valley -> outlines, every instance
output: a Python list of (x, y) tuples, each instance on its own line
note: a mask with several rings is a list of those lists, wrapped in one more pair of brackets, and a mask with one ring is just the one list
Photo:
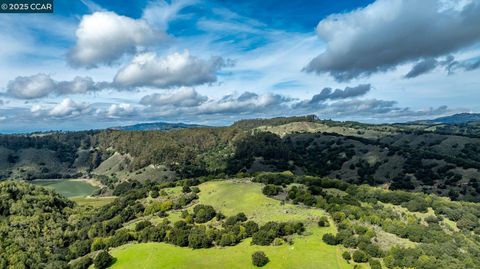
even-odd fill
[(480, 252), (480, 235), (479, 174), (480, 162), (474, 153), (480, 139), (473, 135), (439, 132), (430, 125), (369, 125), (352, 122), (321, 121), (312, 116), (241, 121), (228, 127), (187, 129), (160, 131), (125, 131), (113, 130), (22, 136), (9, 135), (0, 136), (4, 180), (0, 182), (0, 230), (5, 235), (0, 245), (0, 265), (8, 267), (23, 266), (30, 268), (96, 268), (100, 256), (112, 268), (252, 268), (252, 254), (259, 252), (267, 258), (266, 268), (477, 268)]

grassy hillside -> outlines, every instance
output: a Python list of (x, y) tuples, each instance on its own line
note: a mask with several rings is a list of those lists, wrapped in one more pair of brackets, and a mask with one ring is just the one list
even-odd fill
[[(151, 243), (127, 245), (114, 249), (111, 253), (117, 260), (111, 268), (149, 268), (153, 269), (158, 268), (175, 268), (179, 269), (200, 268), (222, 269), (225, 268), (258, 268), (252, 265), (251, 258), (252, 253), (259, 250), (264, 251), (271, 261), (263, 268), (301, 268), (307, 269), (322, 268), (341, 269), (354, 268), (352, 264), (348, 264), (341, 256), (341, 251), (335, 247), (330, 246), (319, 240), (326, 230), (323, 231), (319, 228), (312, 228), (309, 236), (293, 237), (294, 245), (270, 246), (255, 246), (250, 244), (250, 239), (232, 247), (194, 250), (187, 248), (183, 248), (162, 243)], [(369, 268), (367, 264), (356, 268)]]
[[(209, 182), (199, 185), (200, 190), (198, 203), (210, 205), (227, 216), (233, 215), (239, 212), (244, 212), (248, 218), (260, 224), (270, 221), (302, 221), (308, 226), (305, 235), (299, 236), (294, 236), (292, 245), (285, 244), (280, 246), (259, 246), (251, 245), (251, 239), (246, 240), (235, 246), (229, 247), (194, 250), (170, 245), (163, 243), (152, 243), (128, 245), (112, 250), (112, 254), (117, 260), (111, 268), (234, 268), (252, 268), (250, 255), (255, 251), (260, 250), (265, 252), (271, 261), (265, 268), (318, 268), (322, 266), (326, 268), (354, 268), (341, 257), (341, 247), (330, 246), (321, 241), (322, 235), (329, 232), (334, 232), (334, 227), (320, 228), (316, 223), (320, 217), (326, 214), (323, 210), (310, 208), (289, 204), (282, 205), (279, 200), (266, 197), (261, 191), (262, 185), (244, 180), (218, 181)], [(193, 205), (187, 209), (192, 210)]]
[[(26, 185), (12, 182), (1, 185), (0, 230), (6, 231), (7, 239), (0, 240), (0, 249), (8, 250), (11, 256), (0, 255), (0, 264), (14, 266), (33, 263), (34, 259), (28, 257), (41, 257), (42, 262), (61, 268), (69, 261), (71, 268), (84, 268), (92, 263), (98, 255), (113, 255), (112, 268), (244, 268), (251, 268), (251, 254), (256, 251), (263, 251), (270, 261), (265, 268), (353, 268), (357, 264), (363, 268), (379, 268), (379, 263), (389, 268), (477, 268), (480, 251), (480, 207), (478, 203), (456, 202), (433, 195), (386, 190), (367, 186), (357, 186), (337, 180), (306, 176), (296, 176), (289, 172), (279, 173), (262, 173), (254, 177), (228, 180), (191, 179), (167, 183), (146, 182), (142, 184), (128, 184), (123, 186), (118, 198), (107, 204), (108, 199), (95, 198), (90, 204), (77, 198), (79, 204), (68, 203), (60, 229), (55, 232), (55, 237), (42, 237), (49, 244), (53, 244), (62, 255), (58, 256), (47, 253), (38, 254), (35, 245), (41, 241), (19, 241), (16, 249), (6, 248), (14, 238), (9, 236), (25, 232), (21, 225), (26, 219), (33, 221), (42, 217), (43, 212), (49, 212), (58, 199), (63, 200), (52, 192), (32, 187), (41, 202), (35, 204), (35, 208), (28, 207), (33, 194), (20, 191)], [(47, 229), (55, 223), (49, 222), (43, 229)]]

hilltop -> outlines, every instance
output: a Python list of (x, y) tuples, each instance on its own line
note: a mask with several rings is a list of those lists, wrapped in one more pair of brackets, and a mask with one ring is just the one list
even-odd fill
[(439, 123), (450, 124), (462, 124), (474, 122), (480, 122), (480, 114), (478, 113), (461, 113), (452, 115), (449, 116), (441, 117), (434, 119), (430, 120), (418, 121), (415, 123), (437, 124)]
[(175, 129), (196, 128), (204, 128), (208, 126), (202, 125), (193, 124), (177, 123), (157, 122), (153, 122), (151, 123), (142, 123), (131, 125), (124, 126), (120, 126), (108, 128), (109, 129), (117, 130), (132, 131), (136, 130), (139, 131), (145, 131), (150, 130), (163, 131)]

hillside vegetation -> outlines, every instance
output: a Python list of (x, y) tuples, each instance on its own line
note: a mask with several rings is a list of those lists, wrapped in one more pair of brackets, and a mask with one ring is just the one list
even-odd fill
[(331, 268), (428, 268), (480, 268), (480, 205), (476, 203), (454, 202), (440, 196), (400, 191), (390, 191), (365, 185), (357, 186), (339, 180), (307, 176), (296, 176), (289, 172), (277, 173), (260, 173), (254, 177), (214, 180), (204, 177), (165, 183), (146, 182), (122, 187), (118, 198), (99, 208), (74, 203), (46, 189), (24, 183), (9, 181), (0, 183), (0, 231), (2, 235), (0, 242), (0, 268), (88, 268), (98, 257), (113, 256), (108, 262), (113, 268), (188, 268), (192, 266), (203, 268), (251, 268), (251, 254), (261, 250), (269, 260), (265, 268), (316, 268), (324, 266)]
[[(98, 268), (193, 268), (249, 268), (256, 264), (271, 268), (470, 268), (480, 268), (480, 191), (479, 159), (480, 142), (472, 123), (457, 125), (414, 123), (399, 125), (370, 125), (353, 122), (324, 121), (309, 116), (241, 121), (229, 127), (184, 129), (164, 131), (124, 131), (116, 130), (0, 136), (0, 176), (5, 181), (0, 182), (0, 268), (87, 268), (94, 265)], [(75, 186), (81, 178), (96, 183), (95, 187)], [(79, 195), (70, 200), (52, 190), (69, 197)]]
[[(478, 201), (480, 190), (479, 174), (480, 162), (479, 156), (480, 140), (475, 133), (474, 125), (438, 125), (434, 124), (372, 125), (350, 122), (321, 121), (313, 116), (251, 120), (240, 121), (229, 127), (184, 129), (165, 131), (122, 131), (112, 130), (89, 132), (0, 136), (1, 177), (16, 179), (94, 177), (101, 181), (105, 188), (99, 192), (110, 196), (117, 185), (128, 180), (165, 182), (181, 178), (233, 175), (240, 173), (254, 174), (258, 172), (291, 170), (298, 175), (326, 176), (341, 179), (350, 183), (386, 186), (391, 189), (411, 190), (447, 196), (454, 200)], [(472, 132), (463, 132), (464, 128)]]

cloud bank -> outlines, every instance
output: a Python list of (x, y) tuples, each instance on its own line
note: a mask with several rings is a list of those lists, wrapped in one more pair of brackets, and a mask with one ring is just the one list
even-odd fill
[[(327, 46), (325, 51), (310, 61), (304, 70), (310, 72), (331, 74), (337, 81), (345, 81), (379, 72), (390, 70), (400, 64), (421, 59), (426, 59), (440, 57), (467, 47), (480, 41), (480, 1), (426, 0), (419, 1), (413, 0), (378, 0), (368, 6), (348, 13), (331, 15), (319, 23), (316, 30), (319, 37), (325, 41)], [(419, 67), (412, 74), (433, 69), (431, 62)]]
[(10, 81), (7, 85), (7, 95), (11, 96), (18, 99), (34, 99), (48, 96), (52, 94), (58, 96), (70, 94), (82, 94), (103, 89), (108, 84), (95, 82), (89, 77), (76, 77), (70, 81), (56, 81), (46, 74), (40, 73), (32, 76), (20, 76)]

